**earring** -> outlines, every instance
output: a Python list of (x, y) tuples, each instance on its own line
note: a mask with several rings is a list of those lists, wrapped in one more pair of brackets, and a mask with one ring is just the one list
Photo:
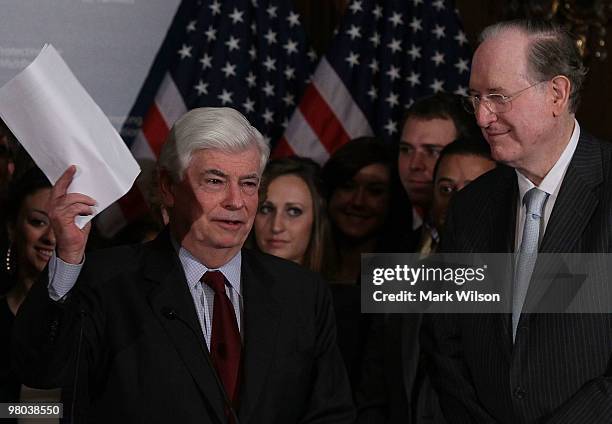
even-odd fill
[(5, 259), (5, 266), (7, 273), (9, 273), (10, 274), (12, 270), (11, 263), (11, 246), (9, 246), (7, 250), (6, 256)]

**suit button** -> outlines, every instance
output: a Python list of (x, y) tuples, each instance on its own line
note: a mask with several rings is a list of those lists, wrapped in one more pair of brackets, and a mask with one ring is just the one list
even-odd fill
[(515, 398), (520, 400), (524, 398), (526, 394), (526, 391), (519, 386), (515, 388), (513, 394)]

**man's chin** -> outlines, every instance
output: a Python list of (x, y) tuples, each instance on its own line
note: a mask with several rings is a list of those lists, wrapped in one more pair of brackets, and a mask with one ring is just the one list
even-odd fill
[(408, 192), (408, 196), (411, 202), (414, 207), (424, 208), (424, 209), (428, 208), (431, 202), (432, 194), (432, 190), (430, 186), (429, 190), (418, 189), (414, 189)]

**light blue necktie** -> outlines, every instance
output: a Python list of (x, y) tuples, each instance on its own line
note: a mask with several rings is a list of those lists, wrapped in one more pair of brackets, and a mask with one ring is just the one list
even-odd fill
[(534, 187), (527, 192), (522, 199), (526, 207), (526, 214), (521, 244), (519, 249), (517, 262), (514, 275), (514, 281), (512, 305), (512, 317), (513, 339), (515, 341), (518, 324), (535, 264), (538, 252), (539, 234), (544, 207), (548, 194), (545, 192)]

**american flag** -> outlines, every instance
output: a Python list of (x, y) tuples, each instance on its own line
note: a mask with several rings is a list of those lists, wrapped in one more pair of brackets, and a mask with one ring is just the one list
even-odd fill
[(417, 98), (443, 91), (466, 95), (467, 91), (471, 52), (452, 0), (352, 0), (348, 6), (343, 22), (336, 35), (329, 50), (322, 59), (282, 138), (274, 150), (274, 157), (295, 154), (311, 157), (322, 164), (336, 148), (353, 138), (368, 135), (376, 135), (388, 142), (396, 141), (399, 137), (402, 114)]
[[(135, 158), (141, 161), (155, 162), (171, 125), (189, 109), (204, 106), (229, 106), (241, 111), (249, 120), (270, 141), (280, 138), (315, 67), (318, 59), (314, 51), (308, 48), (300, 16), (291, 7), (291, 2), (280, 0), (213, 0), (206, 1), (184, 0), (181, 4), (139, 96), (123, 134)], [(103, 234), (111, 236), (128, 221), (147, 210), (142, 194), (147, 192), (149, 182), (145, 179), (122, 199), (107, 210), (97, 223)], [(143, 117), (141, 127), (138, 115)]]

